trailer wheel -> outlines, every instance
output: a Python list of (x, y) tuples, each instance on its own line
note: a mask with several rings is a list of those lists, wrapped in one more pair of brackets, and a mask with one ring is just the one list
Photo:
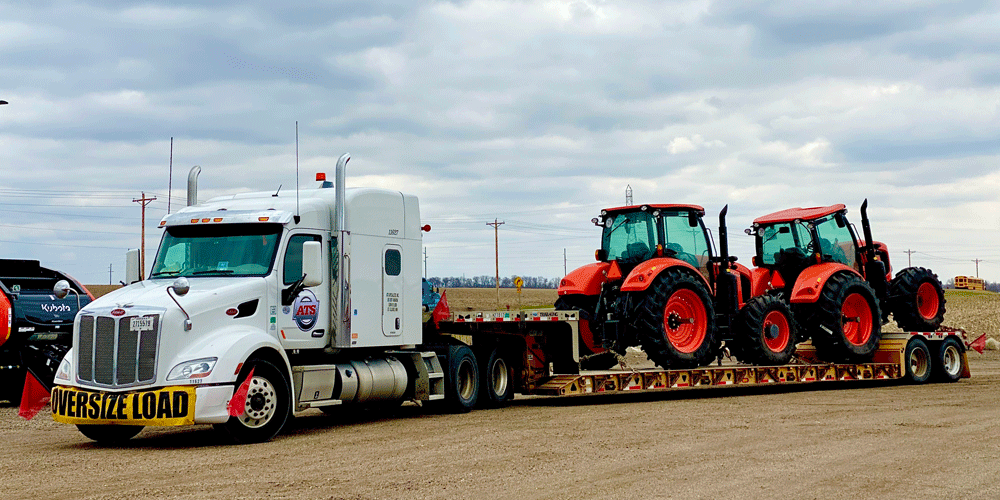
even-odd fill
[(507, 356), (498, 348), (494, 348), (489, 352), (487, 357), (480, 367), (481, 380), (479, 400), (488, 407), (496, 408), (506, 406), (509, 400), (513, 398), (514, 388), (514, 370), (507, 360)]
[(960, 344), (956, 339), (950, 337), (942, 341), (939, 347), (937, 355), (934, 359), (934, 374), (936, 379), (943, 382), (955, 382), (960, 379), (962, 371), (962, 348)]
[(790, 361), (795, 351), (798, 338), (797, 325), (793, 318), (790, 306), (781, 297), (774, 295), (762, 295), (749, 300), (740, 312), (734, 334), (735, 354), (740, 361), (757, 365), (784, 365)]
[(917, 267), (910, 267), (899, 272), (890, 284), (888, 306), (898, 326), (905, 331), (915, 331), (928, 332), (935, 331), (943, 322), (945, 311), (945, 300), (942, 286), (936, 275), (928, 269)]
[(125, 425), (77, 425), (78, 430), (86, 437), (102, 445), (109, 445), (120, 444), (131, 439), (142, 431), (143, 426)]
[(443, 402), (443, 409), (456, 413), (463, 413), (471, 411), (477, 403), (479, 394), (480, 374), (474, 353), (467, 345), (448, 346), (444, 362), (445, 368), (444, 378), (445, 390), (445, 398)]
[(270, 362), (262, 359), (254, 359), (244, 365), (237, 383), (237, 388), (244, 382), (252, 369), (254, 373), (249, 386), (243, 413), (235, 417), (230, 417), (226, 423), (215, 425), (216, 429), (224, 433), (233, 441), (240, 444), (265, 442), (273, 438), (284, 426), (291, 414), (291, 401), (289, 383), (286, 373)]
[(650, 360), (664, 368), (690, 368), (709, 364), (714, 357), (717, 345), (713, 302), (707, 288), (699, 278), (687, 272), (675, 268), (663, 271), (640, 299), (640, 304), (637, 312), (639, 329), (637, 333), (640, 343)]
[(914, 336), (907, 345), (904, 355), (904, 359), (906, 370), (906, 377), (911, 383), (918, 384), (922, 384), (928, 381), (932, 372), (932, 364), (930, 351), (925, 341), (921, 337)]
[(811, 317), (806, 324), (813, 333), (813, 341), (817, 356), (825, 361), (854, 363), (868, 361), (873, 357), (881, 338), (881, 327), (879, 307), (875, 294), (871, 287), (858, 276), (846, 272), (831, 275), (825, 284), (818, 300), (813, 306)]

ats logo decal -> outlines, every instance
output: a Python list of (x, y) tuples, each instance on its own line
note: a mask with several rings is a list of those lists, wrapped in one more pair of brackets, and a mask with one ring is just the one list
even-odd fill
[(319, 304), (317, 299), (313, 292), (309, 290), (303, 290), (297, 297), (292, 306), (294, 313), (292, 318), (296, 325), (303, 331), (310, 331), (315, 327), (318, 316), (318, 308)]

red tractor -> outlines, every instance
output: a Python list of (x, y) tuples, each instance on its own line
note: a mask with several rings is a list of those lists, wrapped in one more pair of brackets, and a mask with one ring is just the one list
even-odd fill
[(844, 204), (821, 207), (788, 209), (757, 218), (746, 232), (756, 237), (756, 253), (752, 275), (752, 301), (762, 307), (752, 315), (746, 310), (741, 314), (742, 318), (762, 316), (758, 329), (734, 340), (734, 352), (739, 358), (753, 362), (772, 361), (778, 365), (791, 359), (796, 343), (811, 336), (818, 357), (830, 362), (862, 362), (872, 359), (881, 337), (881, 325), (887, 321), (890, 313), (900, 328), (906, 331), (934, 331), (941, 325), (945, 311), (945, 301), (940, 281), (930, 270), (918, 267), (905, 268), (892, 278), (887, 245), (872, 240), (866, 199), (861, 207), (863, 240), (846, 218), (847, 210)]
[(682, 368), (706, 365), (720, 355), (722, 341), (732, 338), (732, 322), (742, 305), (742, 297), (750, 295), (750, 270), (729, 257), (725, 224), (726, 207), (720, 214), (720, 254), (715, 253), (711, 237), (702, 220), (705, 210), (697, 205), (673, 204), (650, 204), (605, 209), (592, 222), (603, 230), (601, 248), (596, 251), (597, 262), (572, 271), (560, 283), (556, 308), (580, 310), (581, 351), (583, 368), (607, 368), (615, 363), (615, 352), (622, 354), (629, 346), (641, 346), (651, 360), (665, 368)]

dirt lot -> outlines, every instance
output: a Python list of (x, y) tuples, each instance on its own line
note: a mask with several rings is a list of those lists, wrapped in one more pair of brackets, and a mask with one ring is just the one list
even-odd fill
[(718, 388), (673, 393), (518, 399), (508, 408), (461, 415), (428, 415), (416, 406), (403, 406), (391, 416), (372, 414), (327, 416), (314, 410), (298, 415), (288, 431), (265, 445), (222, 446), (210, 427), (146, 430), (124, 448), (98, 448), (71, 427), (54, 423), (45, 413), (30, 422), (19, 419), (14, 408), (0, 408), (2, 453), (0, 475), (5, 498), (123, 499), (128, 498), (254, 499), (259, 498), (805, 498), (842, 499), (875, 498), (944, 498), (994, 499), (1000, 497), (1000, 425), (999, 421), (1000, 353), (988, 350), (985, 355), (970, 353), (973, 378), (954, 383), (919, 386), (877, 384), (828, 386), (827, 390)]

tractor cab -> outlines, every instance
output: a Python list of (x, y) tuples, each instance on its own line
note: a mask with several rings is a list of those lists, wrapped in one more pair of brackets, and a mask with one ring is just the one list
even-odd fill
[(708, 279), (709, 275), (708, 264), (712, 256), (711, 246), (702, 220), (705, 210), (697, 205), (658, 204), (614, 208), (602, 210), (600, 217), (592, 220), (595, 225), (603, 228), (601, 248), (595, 253), (598, 262), (616, 262), (622, 276), (626, 276), (640, 264), (654, 258), (667, 257), (678, 259), (691, 265)]
[(779, 272), (785, 284), (793, 284), (802, 271), (810, 266), (827, 262), (839, 263), (862, 273), (859, 261), (858, 240), (846, 217), (847, 210), (843, 203), (826, 207), (794, 208), (757, 218), (747, 233), (756, 236), (756, 255), (753, 261), (755, 266)]

